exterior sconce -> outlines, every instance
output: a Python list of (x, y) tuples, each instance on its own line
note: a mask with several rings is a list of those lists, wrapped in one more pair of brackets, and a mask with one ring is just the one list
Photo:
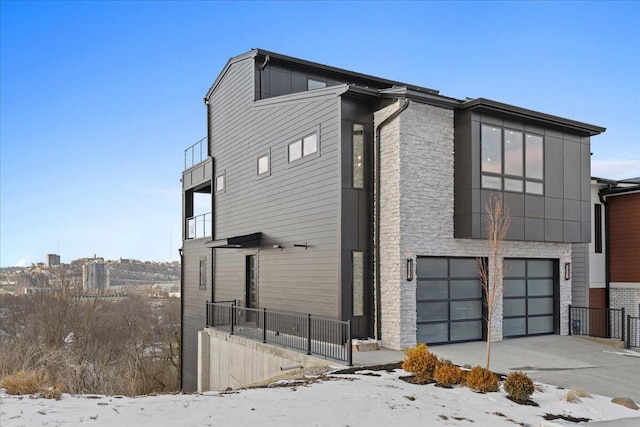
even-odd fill
[(283, 246), (278, 244), (274, 245), (273, 244), (273, 249), (278, 249), (282, 250), (283, 248)]
[(571, 263), (568, 263), (568, 262), (564, 264), (564, 278), (565, 280), (569, 280), (571, 277)]
[(410, 258), (406, 260), (406, 275), (407, 281), (412, 281), (413, 279), (413, 269), (414, 271), (413, 264), (413, 260), (414, 259)]

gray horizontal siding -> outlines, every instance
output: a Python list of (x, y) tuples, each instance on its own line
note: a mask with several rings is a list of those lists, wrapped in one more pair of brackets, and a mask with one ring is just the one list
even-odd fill
[[(244, 304), (245, 292), (245, 256), (251, 254), (258, 255), (259, 306), (268, 308), (312, 313), (334, 317), (340, 316), (339, 309), (340, 159), (340, 99), (332, 93), (316, 97), (269, 104), (254, 104), (254, 90), (253, 61), (250, 59), (233, 65), (219, 84), (210, 99), (210, 153), (215, 159), (215, 175), (225, 171), (225, 193), (214, 194), (215, 239), (220, 239), (257, 232), (263, 232), (263, 248), (246, 250), (216, 249), (216, 300), (237, 299)], [(288, 164), (288, 143), (318, 130), (319, 156)], [(270, 151), (270, 176), (258, 179), (256, 168), (257, 158)], [(308, 243), (309, 249), (291, 247), (294, 243)], [(284, 246), (283, 250), (271, 249), (276, 244)]]
[[(203, 246), (203, 241), (185, 241), (183, 245), (183, 289), (182, 296), (184, 309), (182, 318), (183, 326), (183, 344), (182, 348), (183, 354), (183, 387), (185, 391), (195, 391), (197, 384), (197, 332), (205, 328), (206, 316), (205, 302), (211, 299), (211, 250)], [(199, 263), (202, 258), (207, 258), (207, 290), (199, 290)]]

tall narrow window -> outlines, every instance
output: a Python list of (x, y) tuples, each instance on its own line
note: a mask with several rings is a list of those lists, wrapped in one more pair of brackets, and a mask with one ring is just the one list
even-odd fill
[(595, 208), (594, 213), (594, 239), (595, 253), (602, 253), (602, 204), (595, 204), (594, 207)]
[(364, 125), (355, 123), (353, 126), (352, 149), (352, 154), (353, 158), (352, 162), (353, 180), (353, 188), (364, 188), (365, 183), (364, 180)]
[(542, 180), (543, 178), (543, 140), (541, 136), (526, 134), (526, 177), (528, 178)]
[(206, 259), (200, 259), (199, 266), (199, 289), (203, 290), (206, 289)]
[(364, 276), (365, 278), (364, 269), (365, 263), (364, 256), (364, 252), (356, 251), (352, 251), (352, 294), (353, 316), (364, 316)]
[(521, 132), (505, 129), (504, 134), (504, 161), (505, 175), (521, 177), (523, 176), (523, 136)]

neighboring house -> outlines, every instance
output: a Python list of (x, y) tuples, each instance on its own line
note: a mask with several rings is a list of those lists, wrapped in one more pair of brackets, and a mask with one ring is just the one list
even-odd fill
[(309, 313), (351, 321), (353, 337), (374, 337), (385, 347), (399, 349), (421, 342), (432, 344), (486, 339), (483, 318), (482, 289), (476, 273), (476, 258), (488, 256), (483, 223), (483, 205), (493, 193), (503, 199), (512, 213), (504, 302), (496, 311), (491, 339), (542, 334), (567, 334), (572, 285), (568, 271), (573, 244), (591, 241), (590, 137), (603, 132), (603, 128), (484, 99), (459, 100), (441, 95), (435, 90), (379, 78), (256, 49), (230, 59), (206, 95), (208, 137), (186, 150), (183, 178), (182, 316), (183, 338), (183, 389), (196, 389), (198, 332), (205, 327), (205, 301), (237, 300), (244, 306)]
[[(573, 304), (578, 306), (598, 308), (625, 308), (627, 314), (640, 317), (640, 178), (621, 180), (614, 180), (592, 177), (591, 184), (593, 238), (591, 244), (576, 244), (573, 248), (574, 283)], [(576, 272), (576, 265), (586, 267), (586, 273)]]

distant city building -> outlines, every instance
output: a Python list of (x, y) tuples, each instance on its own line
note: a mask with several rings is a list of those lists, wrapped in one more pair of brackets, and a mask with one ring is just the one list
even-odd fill
[(60, 255), (58, 254), (47, 254), (46, 257), (46, 264), (48, 267), (59, 266), (60, 264)]
[(90, 261), (83, 265), (83, 289), (87, 290), (109, 288), (109, 268), (102, 262), (94, 261)]

